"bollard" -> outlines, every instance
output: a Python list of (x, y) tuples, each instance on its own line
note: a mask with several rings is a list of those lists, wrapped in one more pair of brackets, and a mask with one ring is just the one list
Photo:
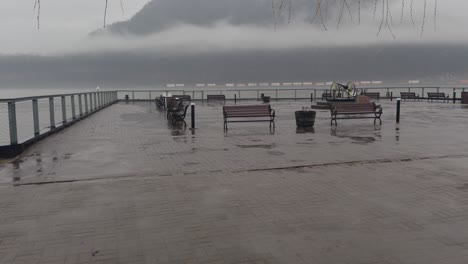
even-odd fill
[(454, 91), (453, 94), (453, 102), (455, 105), (456, 101), (456, 91)]
[(393, 101), (393, 91), (392, 93), (391, 91), (390, 96), (391, 101)]
[(400, 122), (400, 112), (401, 102), (401, 98), (397, 98), (397, 106), (396, 119), (396, 123), (399, 124)]
[(193, 103), (191, 103), (191, 128), (194, 129), (195, 129), (195, 104)]
[(237, 94), (234, 94), (234, 100), (236, 104), (237, 102)]

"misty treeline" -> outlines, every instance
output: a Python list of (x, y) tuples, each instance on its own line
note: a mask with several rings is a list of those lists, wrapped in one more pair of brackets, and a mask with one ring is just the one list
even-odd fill
[[(326, 32), (333, 24), (338, 30), (347, 17), (349, 23), (360, 25), (363, 16), (371, 16), (371, 19), (378, 25), (377, 36), (385, 29), (396, 39), (393, 29), (396, 26), (401, 25), (406, 17), (410, 21), (413, 27), (418, 29), (421, 37), (423, 36), (429, 14), (431, 14), (435, 31), (437, 24), (437, 14), (438, 0), (271, 0), (271, 5), (274, 28), (276, 29), (277, 25), (285, 23), (290, 24), (294, 18), (294, 5), (299, 2), (301, 7), (309, 3), (313, 6), (309, 15), (310, 23), (320, 25)], [(34, 0), (34, 10), (37, 16), (37, 27), (40, 29), (41, 0)], [(106, 22), (109, 0), (102, 0), (104, 5), (103, 23), (103, 27), (106, 28)], [(124, 14), (124, 7), (123, 0), (111, 0), (120, 2), (122, 14)], [(417, 10), (423, 16), (416, 19), (415, 14)], [(398, 10), (394, 7), (398, 7)]]

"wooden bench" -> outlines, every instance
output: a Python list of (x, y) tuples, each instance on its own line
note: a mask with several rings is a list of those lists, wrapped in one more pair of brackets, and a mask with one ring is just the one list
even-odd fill
[(427, 99), (432, 101), (433, 100), (445, 100), (443, 101), (449, 100), (449, 95), (445, 95), (445, 93), (433, 92), (428, 92), (427, 95)]
[[(382, 123), (381, 118), (382, 112), (382, 108), (374, 103), (349, 103), (347, 104), (335, 104), (331, 106), (331, 125), (333, 125), (333, 121), (335, 122), (335, 126), (337, 126), (337, 119), (360, 119), (373, 118), (375, 125), (377, 118), (380, 122), (380, 126)], [(338, 117), (342, 115), (344, 117)]]
[(207, 95), (207, 99), (208, 103), (210, 101), (224, 101), (225, 103), (226, 98), (225, 100), (225, 95)]
[(182, 122), (186, 125), (185, 119), (188, 107), (191, 105), (189, 104), (188, 103), (185, 107), (179, 108), (174, 111), (171, 111), (169, 116), (169, 120), (174, 124), (178, 122)]
[(172, 95), (172, 98), (177, 98), (184, 101), (191, 101), (191, 96), (189, 95)]
[(322, 100), (326, 100), (328, 98), (332, 98), (332, 93), (330, 92), (326, 92), (322, 93)]
[[(268, 103), (263, 105), (249, 105), (227, 106), (223, 106), (224, 125), (224, 129), (227, 130), (227, 123), (230, 122), (270, 122), (270, 129), (273, 124), (274, 127), (275, 112)], [(235, 120), (228, 120), (233, 119)]]
[(363, 95), (368, 97), (371, 98), (379, 100), (380, 98), (380, 93), (378, 92), (364, 92)]
[(400, 95), (402, 100), (405, 99), (415, 99), (413, 100), (419, 99), (419, 96), (415, 95), (417, 94), (413, 92), (400, 92)]

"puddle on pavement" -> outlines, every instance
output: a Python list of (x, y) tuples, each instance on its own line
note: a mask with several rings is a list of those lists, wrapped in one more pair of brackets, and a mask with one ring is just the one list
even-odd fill
[(456, 189), (461, 190), (468, 190), (468, 183), (466, 184), (464, 184), (458, 187), (456, 187)]
[(376, 141), (374, 137), (365, 137), (355, 136), (351, 136), (353, 137), (349, 137), (354, 141), (351, 143), (360, 144), (366, 144), (371, 143)]
[(277, 156), (281, 156), (286, 154), (284, 152), (276, 151), (268, 151), (267, 153), (270, 155)]
[(262, 149), (271, 149), (275, 147), (277, 145), (273, 144), (257, 144), (253, 145), (235, 145), (243, 149), (257, 148)]

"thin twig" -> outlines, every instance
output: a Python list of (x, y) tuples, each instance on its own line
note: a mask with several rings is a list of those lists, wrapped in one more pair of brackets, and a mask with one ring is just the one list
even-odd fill
[(403, 20), (404, 14), (405, 0), (402, 0), (402, 2), (401, 7), (402, 5), (401, 11), (400, 24), (402, 24)]
[(420, 37), (422, 38), (424, 31), (425, 24), (426, 14), (427, 4), (427, 0), (424, 0), (423, 16), (423, 19), (422, 24)]
[(415, 24), (413, 13), (413, 10), (414, 0), (411, 0), (410, 7), (410, 15), (413, 27), (414, 30)]
[(103, 26), (105, 29), (106, 25), (106, 18), (107, 14), (108, 0), (105, 0), (105, 4), (104, 17), (104, 26)]
[(437, 31), (437, 14), (438, 0), (435, 0), (434, 7), (434, 31)]
[(377, 35), (378, 37), (380, 33), (381, 32), (383, 24), (384, 24), (385, 10), (385, 0), (382, 0), (382, 14), (381, 21)]
[(339, 26), (341, 22), (344, 10), (345, 4), (345, 0), (342, 0), (342, 6), (338, 22), (337, 23), (337, 29), (339, 29)]

